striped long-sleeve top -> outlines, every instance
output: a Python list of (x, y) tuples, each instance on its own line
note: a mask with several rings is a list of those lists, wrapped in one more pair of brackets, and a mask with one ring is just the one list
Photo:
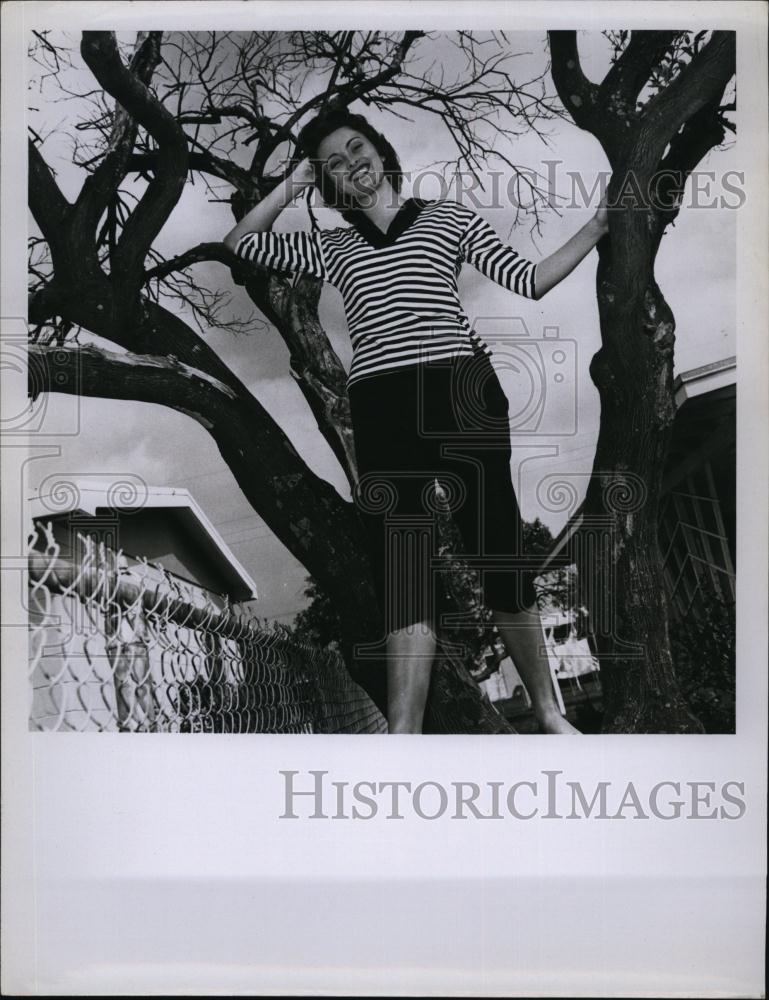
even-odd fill
[(279, 273), (306, 273), (335, 285), (342, 295), (353, 352), (347, 386), (367, 377), (410, 365), (482, 351), (489, 356), (493, 352), (472, 327), (460, 304), (457, 282), (462, 262), (467, 261), (484, 275), (517, 294), (531, 298), (535, 297), (535, 265), (500, 240), (491, 226), (471, 208), (452, 201), (426, 201), (410, 198), (401, 206), (386, 234), (364, 216), (351, 227), (287, 233), (254, 232), (243, 235), (236, 246), (236, 254), (246, 260)]

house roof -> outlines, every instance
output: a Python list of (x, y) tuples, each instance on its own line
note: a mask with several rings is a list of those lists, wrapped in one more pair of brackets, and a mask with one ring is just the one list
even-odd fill
[(736, 380), (736, 357), (731, 356), (712, 363), (682, 372), (677, 375), (673, 384), (676, 406), (678, 410), (687, 399), (721, 388), (734, 385)]
[[(235, 556), (201, 506), (187, 489), (176, 487), (161, 487), (144, 485), (138, 495), (127, 496), (119, 487), (124, 480), (76, 476), (68, 477), (62, 503), (58, 494), (54, 503), (48, 502), (49, 494), (32, 493), (26, 500), (27, 517), (31, 520), (47, 520), (76, 512), (95, 516), (98, 508), (129, 512), (148, 508), (168, 510), (170, 515), (178, 519), (207, 550), (217, 569), (227, 582), (229, 595), (237, 601), (258, 599), (256, 583)], [(128, 492), (134, 493), (130, 482)]]
[[(674, 379), (673, 388), (677, 414), (686, 401), (706, 394), (732, 388), (736, 381), (736, 357), (732, 356), (679, 373)], [(575, 510), (554, 540), (550, 550), (540, 568), (541, 573), (553, 568), (560, 554), (564, 552), (571, 538), (579, 528), (583, 520), (584, 500)]]

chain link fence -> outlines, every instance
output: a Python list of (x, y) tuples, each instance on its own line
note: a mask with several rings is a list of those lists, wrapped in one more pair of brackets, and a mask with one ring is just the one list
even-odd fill
[(63, 555), (50, 523), (37, 522), (29, 540), (29, 621), (30, 729), (44, 731), (277, 733), (386, 733), (386, 721), (367, 694), (352, 681), (339, 654), (314, 649), (294, 640), (285, 625), (266, 626), (224, 602), (186, 583), (157, 564), (135, 560), (78, 531), (72, 554)]

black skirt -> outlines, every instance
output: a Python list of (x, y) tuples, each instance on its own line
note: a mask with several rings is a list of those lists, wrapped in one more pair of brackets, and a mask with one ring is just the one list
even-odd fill
[(348, 387), (359, 481), (352, 496), (366, 527), (379, 604), (388, 632), (426, 619), (435, 623), (440, 591), (435, 479), (446, 491), (453, 518), (461, 532), (466, 558), (480, 570), (485, 605), (495, 610), (514, 612), (533, 607), (536, 601), (533, 574), (523, 557), (521, 516), (510, 473), (511, 452), (508, 402), (488, 357), (478, 351), (475, 355), (407, 366), (361, 379)]

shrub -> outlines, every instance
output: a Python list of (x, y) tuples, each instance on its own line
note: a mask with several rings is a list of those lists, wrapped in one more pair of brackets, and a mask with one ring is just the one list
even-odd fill
[(684, 618), (672, 619), (670, 626), (670, 644), (675, 670), (682, 692), (692, 711), (701, 720), (707, 733), (734, 733), (735, 727), (735, 604), (726, 603), (711, 585), (700, 590), (698, 607)]

